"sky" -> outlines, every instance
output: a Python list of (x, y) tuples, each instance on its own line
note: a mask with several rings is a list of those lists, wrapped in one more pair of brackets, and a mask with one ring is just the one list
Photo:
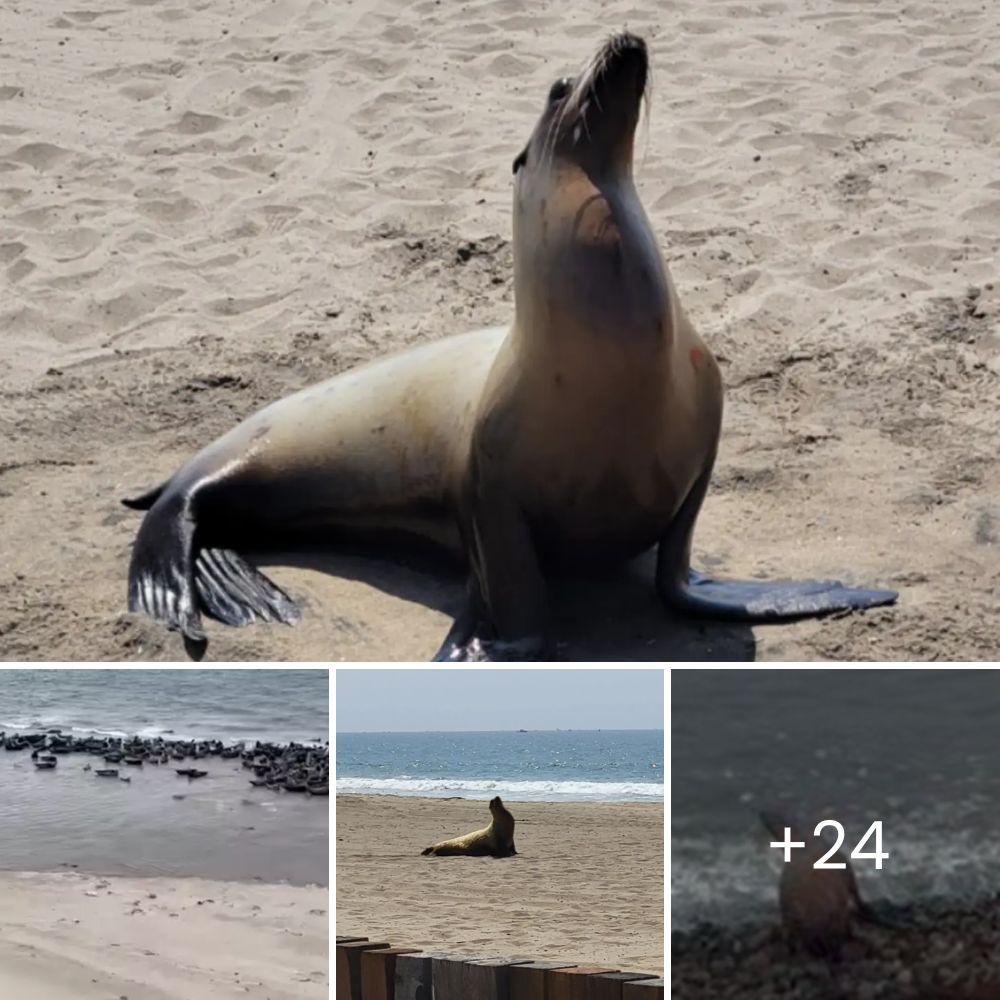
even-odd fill
[(337, 668), (335, 684), (336, 732), (475, 731), (581, 729), (664, 729), (664, 669), (647, 669), (359, 669)]

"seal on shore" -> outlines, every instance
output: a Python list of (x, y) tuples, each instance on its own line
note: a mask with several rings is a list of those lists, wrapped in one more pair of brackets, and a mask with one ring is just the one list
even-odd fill
[[(768, 810), (760, 813), (761, 821), (777, 841), (784, 841), (786, 828), (791, 831), (791, 839), (806, 846), (791, 851), (791, 861), (783, 863), (779, 886), (779, 900), (783, 926), (790, 944), (814, 955), (835, 958), (852, 935), (855, 922), (862, 919), (878, 922), (861, 898), (854, 872), (846, 855), (840, 850), (830, 854), (830, 845), (813, 833), (814, 827), (806, 826), (781, 812)], [(813, 867), (825, 856), (827, 863), (843, 863), (846, 867), (835, 869)]]
[(469, 856), (490, 856), (499, 858), (517, 855), (514, 843), (514, 833), (515, 821), (498, 796), (493, 798), (488, 805), (493, 819), (487, 827), (460, 837), (440, 842), (423, 850), (421, 855), (452, 856), (462, 855)]
[(779, 621), (893, 602), (895, 592), (846, 587), (835, 581), (725, 581), (711, 579), (689, 568), (692, 534), (715, 461), (722, 418), (722, 384), (717, 364), (682, 310), (632, 178), (633, 141), (649, 73), (646, 43), (627, 31), (609, 38), (580, 76), (555, 82), (529, 141), (513, 163), (514, 318), (511, 325), (444, 338), (355, 369), (269, 405), (202, 450), (161, 486), (124, 503), (147, 512), (135, 541), (129, 570), (128, 605), (183, 633), (190, 655), (204, 653), (203, 614), (233, 626), (258, 621), (296, 622), (297, 603), (237, 552), (286, 531), (381, 529), (415, 532), (458, 551), (470, 565), (466, 600), (435, 659), (457, 661), (546, 658), (553, 646), (547, 606), (547, 580), (555, 570), (622, 562), (658, 545), (656, 585), (665, 605), (682, 613), (749, 622)]

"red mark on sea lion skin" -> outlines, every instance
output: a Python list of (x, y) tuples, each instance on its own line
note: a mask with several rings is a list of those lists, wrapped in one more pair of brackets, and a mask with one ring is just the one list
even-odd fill
[(692, 348), (689, 353), (690, 358), (692, 365), (697, 369), (704, 360), (705, 356), (705, 352), (699, 348)]

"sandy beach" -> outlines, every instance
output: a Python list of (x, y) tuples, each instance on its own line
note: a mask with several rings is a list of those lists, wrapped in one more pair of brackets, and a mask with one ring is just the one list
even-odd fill
[(484, 956), (513, 956), (604, 965), (625, 971), (663, 973), (663, 805), (641, 803), (506, 803), (516, 819), (516, 858), (424, 858), (420, 853), (425, 846), (484, 827), (490, 814), (484, 801), (339, 794), (337, 798), (336, 845), (337, 886), (336, 931), (389, 943)]
[(127, 996), (128, 1000), (224, 1000), (249, 997), (271, 1000), (303, 1000), (328, 997), (328, 896), (327, 889), (186, 879), (100, 877), (77, 874), (0, 873), (0, 892), (4, 901), (0, 918), (0, 995), (26, 1000), (106, 1000)]
[[(653, 594), (649, 561), (609, 583), (575, 586), (556, 600), (561, 657), (578, 659), (994, 659), (1000, 639), (1000, 407), (1000, 273), (997, 262), (1000, 215), (1000, 84), (994, 7), (972, 0), (893, 7), (814, 0), (746, 5), (723, 0), (597, 2), (527, 8), (513, 1), (255, 0), (190, 4), (97, 0), (65, 12), (42, 0), (0, 10), (0, 443), (0, 656), (9, 659), (176, 659), (184, 655), (177, 637), (124, 613), (127, 561), (140, 518), (118, 502), (161, 481), (197, 450), (264, 403), (392, 349), (511, 318), (511, 167), (555, 78), (576, 71), (610, 31), (626, 25), (648, 39), (653, 77), (649, 115), (637, 138), (636, 183), (689, 315), (720, 359), (728, 399), (720, 456), (694, 544), (695, 563), (720, 575), (825, 576), (900, 589), (898, 608), (768, 629), (669, 622)], [(305, 605), (297, 628), (209, 629), (211, 659), (426, 659), (437, 648), (462, 597), (462, 579), (413, 561), (314, 551), (272, 555), (273, 577)]]
[(23, 670), (4, 668), (0, 680), (0, 997), (22, 1000), (216, 1000), (248, 996), (268, 1000), (303, 1000), (328, 996), (329, 798), (286, 790), (306, 768), (320, 772), (326, 763), (325, 745), (246, 738), (247, 729), (276, 737), (301, 731), (322, 736), (327, 716), (325, 671)]

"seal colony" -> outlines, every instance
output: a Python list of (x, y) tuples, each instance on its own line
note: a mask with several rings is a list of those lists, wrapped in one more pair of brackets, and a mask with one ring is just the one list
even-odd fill
[(515, 821), (512, 815), (503, 804), (501, 799), (498, 795), (490, 801), (489, 806), (492, 818), (491, 823), (485, 828), (460, 837), (440, 842), (423, 850), (421, 855), (452, 856), (476, 856), (509, 857), (517, 854), (514, 843), (514, 833)]
[(693, 532), (715, 461), (722, 419), (722, 385), (718, 365), (680, 305), (632, 178), (634, 135), (647, 85), (648, 57), (644, 40), (626, 31), (608, 39), (579, 77), (555, 81), (527, 145), (513, 161), (514, 318), (510, 326), (451, 336), (362, 366), (273, 403), (206, 447), (163, 484), (124, 503), (147, 512), (135, 541), (129, 570), (128, 607), (181, 632), (192, 657), (205, 650), (202, 614), (236, 627), (256, 621), (295, 623), (300, 614), (296, 602), (237, 552), (281, 533), (379, 529), (413, 532), (459, 552), (470, 566), (466, 599), (435, 660), (545, 659), (554, 647), (546, 600), (548, 580), (556, 571), (623, 562), (657, 546), (656, 587), (666, 607), (683, 614), (749, 622), (774, 622), (893, 603), (895, 591), (846, 587), (835, 581), (735, 581), (710, 579), (689, 566)]
[[(146, 765), (168, 766), (173, 762), (214, 758), (240, 761), (243, 767), (252, 770), (256, 777), (248, 779), (251, 785), (328, 797), (329, 771), (329, 748), (307, 746), (293, 742), (286, 745), (267, 742), (241, 742), (228, 747), (220, 740), (174, 740), (133, 736), (125, 738), (100, 736), (78, 737), (64, 735), (56, 728), (39, 733), (15, 734), (0, 733), (0, 747), (11, 752), (31, 749), (31, 758), (40, 769), (54, 769), (59, 755), (82, 754), (102, 758), (105, 763), (138, 767)], [(189, 780), (205, 777), (210, 772), (196, 767), (175, 767), (176, 774)], [(119, 771), (117, 767), (93, 769), (94, 777), (119, 777)], [(92, 771), (89, 762), (82, 770)]]

